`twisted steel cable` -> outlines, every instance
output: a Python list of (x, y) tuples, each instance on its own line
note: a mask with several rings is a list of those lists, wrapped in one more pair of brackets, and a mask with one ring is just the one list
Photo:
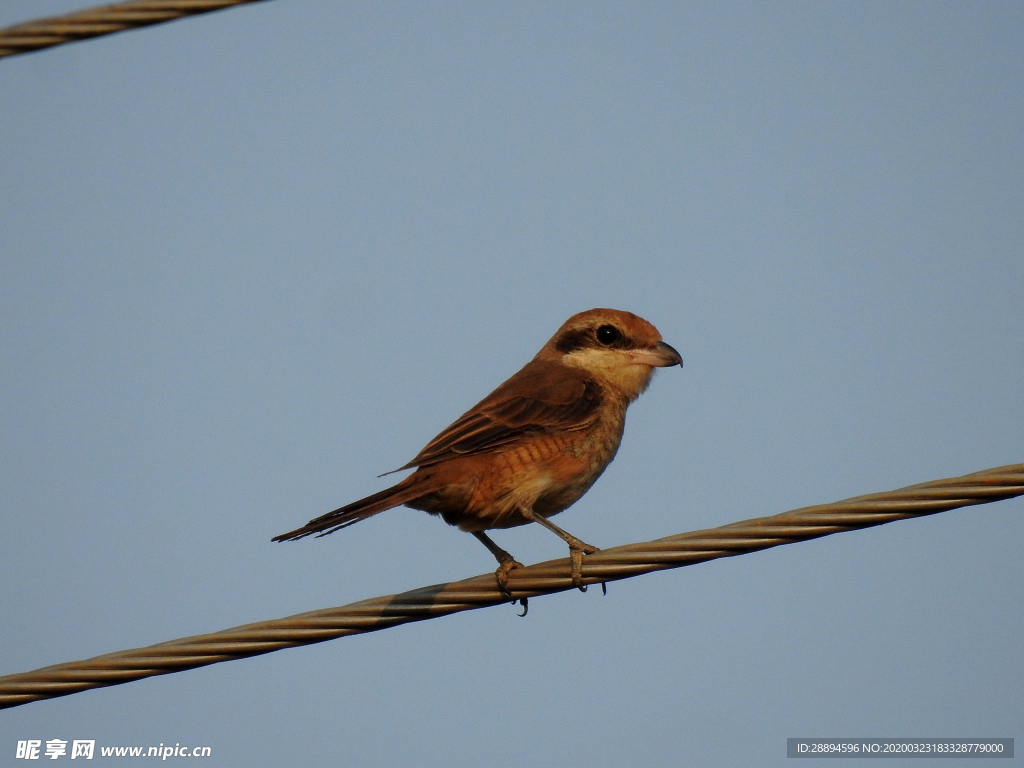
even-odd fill
[[(315, 611), (49, 667), (0, 678), (0, 708), (9, 708), (40, 699), (58, 697), (87, 690), (338, 638), (507, 602), (497, 588), (493, 572), (466, 580), (430, 586), (395, 595), (382, 596), (341, 607)], [(599, 551), (584, 558), (583, 575), (586, 584), (602, 583), (848, 531), (1024, 495), (1024, 464), (1015, 464), (967, 475), (790, 511), (776, 515)], [(573, 589), (569, 557), (514, 569), (507, 580), (514, 597), (524, 599)]]
[(76, 41), (170, 21), (187, 16), (200, 14), (262, 0), (132, 0), (132, 1), (91, 8), (61, 16), (36, 20), (0, 29), (0, 57), (10, 56)]

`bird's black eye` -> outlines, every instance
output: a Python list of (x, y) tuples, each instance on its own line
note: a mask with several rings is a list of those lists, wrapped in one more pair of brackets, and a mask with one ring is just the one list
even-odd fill
[(602, 345), (609, 346), (618, 341), (622, 336), (616, 327), (609, 325), (605, 325), (598, 328), (597, 333), (597, 339)]

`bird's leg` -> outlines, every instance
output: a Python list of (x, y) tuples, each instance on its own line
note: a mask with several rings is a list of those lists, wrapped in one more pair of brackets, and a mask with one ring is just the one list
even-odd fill
[(522, 513), (526, 518), (538, 523), (552, 531), (566, 542), (569, 547), (572, 567), (571, 574), (573, 585), (583, 592), (587, 591), (587, 586), (582, 583), (582, 563), (584, 554), (593, 554), (599, 552), (599, 548), (587, 544), (559, 527), (542, 515), (530, 509), (522, 509)]
[[(499, 591), (514, 603), (515, 601), (507, 585), (507, 576), (510, 571), (523, 565), (517, 561), (506, 551), (498, 546), (484, 532), (471, 532), (493, 554), (499, 563), (499, 566), (495, 573)], [(521, 602), (524, 608), (524, 616), (527, 609), (527, 598), (521, 598)]]

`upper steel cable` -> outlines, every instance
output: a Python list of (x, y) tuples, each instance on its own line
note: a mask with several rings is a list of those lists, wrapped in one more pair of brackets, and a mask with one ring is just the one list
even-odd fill
[(132, 1), (91, 8), (61, 16), (36, 20), (0, 29), (0, 57), (10, 56), (76, 41), (170, 21), (186, 16), (195, 15), (262, 0), (132, 0)]
[[(116, 684), (323, 641), (507, 602), (498, 590), (493, 572), (473, 578), (376, 598), (336, 608), (326, 609), (63, 664), (0, 678), (0, 709), (35, 701)], [(776, 515), (600, 551), (584, 558), (583, 575), (585, 583), (599, 583), (746, 553), (837, 533), (1024, 495), (1024, 463), (827, 504), (803, 508)], [(573, 589), (569, 557), (515, 569), (508, 575), (509, 588), (516, 597), (525, 598)]]

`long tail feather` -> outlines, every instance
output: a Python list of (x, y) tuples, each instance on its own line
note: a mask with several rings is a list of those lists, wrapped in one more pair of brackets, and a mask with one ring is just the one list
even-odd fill
[(283, 541), (296, 540), (315, 534), (324, 536), (389, 509), (399, 506), (424, 494), (424, 490), (419, 482), (415, 481), (413, 475), (394, 486), (349, 504), (312, 520), (301, 528), (276, 536), (271, 540), (276, 542)]

